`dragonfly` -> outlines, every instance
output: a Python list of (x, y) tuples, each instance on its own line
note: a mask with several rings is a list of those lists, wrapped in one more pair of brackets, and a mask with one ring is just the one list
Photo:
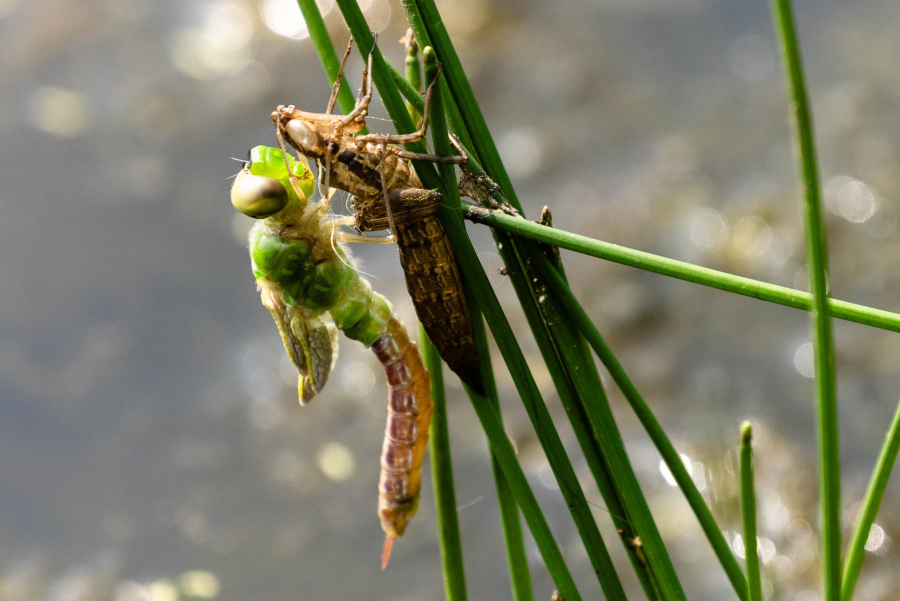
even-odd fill
[(388, 416), (381, 458), (378, 513), (386, 535), (381, 568), (386, 568), (394, 539), (400, 538), (417, 510), (421, 483), (421, 472), (433, 407), (430, 392), (430, 378), (416, 346), (387, 299), (373, 290), (369, 282), (358, 272), (342, 243), (365, 236), (338, 231), (339, 226), (347, 223), (347, 218), (331, 214), (328, 197), (313, 201), (315, 181), (308, 167), (276, 147), (255, 146), (232, 184), (231, 203), (239, 211), (257, 220), (250, 232), (249, 241), (252, 268), (263, 305), (271, 312), (287, 352), (298, 371), (298, 392), (301, 404), (309, 403), (324, 387), (338, 357), (337, 331), (371, 349), (384, 368), (388, 389)]
[[(437, 211), (443, 199), (439, 192), (423, 188), (409, 161), (420, 160), (436, 163), (465, 164), (468, 160), (464, 153), (459, 156), (441, 156), (408, 151), (397, 145), (424, 140), (427, 129), (429, 108), (435, 82), (426, 91), (424, 112), (417, 131), (407, 134), (362, 133), (373, 92), (372, 69), (373, 46), (363, 71), (360, 100), (347, 115), (332, 114), (341, 83), (343, 70), (353, 45), (352, 38), (343, 58), (325, 113), (309, 113), (290, 106), (280, 105), (272, 114), (280, 147), (286, 152), (285, 141), (301, 154), (315, 161), (325, 190), (332, 186), (352, 194), (356, 229), (360, 232), (390, 229), (395, 233), (383, 241), (397, 242), (408, 289), (418, 317), (444, 361), (468, 385), (479, 393), (484, 392), (474, 340), (473, 324), (466, 300), (458, 267), (448, 238), (437, 218)], [(355, 241), (372, 241), (375, 236), (361, 236)]]

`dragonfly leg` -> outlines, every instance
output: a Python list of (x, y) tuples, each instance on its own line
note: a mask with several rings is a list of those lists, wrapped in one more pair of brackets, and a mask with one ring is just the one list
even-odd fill
[(341, 87), (344, 69), (347, 62), (353, 46), (353, 38), (351, 37), (344, 55), (335, 81), (332, 90), (325, 114), (332, 114), (339, 92)]
[(355, 226), (355, 217), (347, 215), (335, 215), (327, 218), (329, 223), (337, 227), (344, 226), (350, 227)]
[(341, 120), (341, 125), (347, 125), (361, 119), (364, 120), (369, 105), (372, 98), (373, 90), (372, 69), (374, 53), (377, 41), (377, 35), (376, 35), (363, 73), (363, 96), (351, 112)]
[(442, 156), (424, 153), (417, 153), (398, 148), (388, 151), (394, 154), (401, 158), (413, 160), (420, 160), (433, 163), (448, 164), (456, 164), (463, 165), (468, 163), (468, 158), (466, 155), (456, 156)]
[(382, 236), (369, 236), (346, 232), (336, 232), (335, 237), (339, 242), (354, 243), (377, 244), (392, 244), (396, 243), (396, 238), (393, 234)]
[[(391, 144), (402, 144), (418, 142), (424, 139), (428, 129), (429, 111), (434, 87), (438, 80), (436, 76), (427, 89), (425, 96), (425, 105), (423, 115), (417, 127), (417, 131), (407, 134), (384, 135), (380, 134), (373, 134), (358, 136), (357, 139), (368, 142), (384, 143)], [(438, 66), (438, 75), (440, 75), (440, 66)]]

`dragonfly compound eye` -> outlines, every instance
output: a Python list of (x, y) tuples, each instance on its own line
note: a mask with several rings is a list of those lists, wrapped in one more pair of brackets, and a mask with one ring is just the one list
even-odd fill
[(285, 208), (288, 202), (288, 195), (283, 185), (278, 180), (268, 177), (254, 175), (244, 168), (235, 179), (231, 191), (231, 200), (235, 209), (253, 218), (264, 218), (276, 214)]
[(308, 155), (317, 156), (322, 154), (324, 149), (320, 138), (315, 129), (311, 124), (299, 119), (291, 119), (285, 127), (286, 132), (298, 150)]

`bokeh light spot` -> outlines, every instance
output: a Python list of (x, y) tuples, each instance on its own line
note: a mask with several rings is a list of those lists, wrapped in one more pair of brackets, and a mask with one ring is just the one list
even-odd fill
[(812, 342), (807, 342), (798, 347), (794, 355), (794, 365), (798, 372), (805, 377), (810, 378), (815, 377), (815, 369), (813, 347)]
[(20, 2), (17, 0), (0, 0), (0, 19), (4, 18), (11, 14)]
[(208, 571), (196, 570), (184, 572), (180, 575), (178, 580), (180, 589), (183, 594), (187, 596), (202, 599), (213, 599), (219, 595), (221, 588), (220, 582), (216, 575)]
[(716, 251), (721, 249), (728, 240), (729, 233), (727, 224), (719, 212), (710, 208), (700, 208), (692, 212), (689, 223), (690, 237), (691, 241), (698, 249), (706, 251)]
[[(671, 471), (665, 461), (660, 460), (659, 467), (660, 472), (667, 484), (671, 486), (677, 486), (677, 483)], [(679, 454), (680, 457), (689, 475), (693, 476), (693, 462), (686, 454)]]
[(169, 51), (170, 60), (175, 68), (184, 74), (195, 79), (206, 81), (213, 80), (239, 68), (246, 59), (241, 52), (223, 50), (212, 43), (205, 30), (192, 28), (187, 28), (178, 33), (170, 46)]
[(319, 468), (325, 476), (332, 480), (339, 482), (344, 481), (352, 477), (355, 472), (355, 460), (351, 451), (345, 445), (335, 442), (329, 442), (322, 446), (318, 451), (316, 455), (317, 464)]
[(764, 220), (755, 216), (750, 216), (739, 221), (735, 226), (733, 238), (735, 245), (745, 254), (754, 257), (759, 257), (765, 254), (771, 246), (773, 238), (772, 230)]
[(886, 535), (882, 527), (873, 523), (870, 530), (865, 546), (865, 549), (870, 552), (876, 552), (884, 546), (886, 541)]
[(543, 158), (538, 136), (534, 130), (523, 128), (517, 128), (506, 132), (499, 138), (499, 150), (504, 159), (504, 163), (508, 166), (510, 177), (522, 178), (532, 176)]
[[(263, 21), (268, 29), (281, 36), (297, 39), (304, 39), (309, 37), (309, 31), (296, 0), (264, 0), (260, 9)], [(323, 17), (330, 12), (333, 4), (332, 0), (317, 0), (317, 4)]]
[(856, 223), (862, 223), (867, 221), (875, 214), (879, 205), (878, 197), (872, 189), (863, 182), (847, 176), (837, 176), (829, 181), (825, 188), (825, 203), (831, 212), (842, 217), (847, 220)]
[(232, 2), (226, 0), (213, 4), (208, 12), (204, 29), (205, 34), (209, 42), (220, 51), (233, 52), (239, 50), (247, 44), (252, 36), (253, 28), (250, 17), (243, 4)]
[(178, 601), (179, 597), (179, 593), (173, 582), (169, 580), (158, 580), (147, 585), (147, 592), (150, 601)]
[(41, 87), (32, 95), (30, 110), (30, 118), (33, 125), (39, 129), (49, 134), (61, 137), (69, 138), (77, 136), (83, 133), (88, 129), (90, 120), (86, 97), (82, 94), (64, 88), (54, 87)]
[(748, 82), (761, 82), (773, 73), (775, 65), (775, 53), (771, 43), (766, 39), (756, 34), (748, 34), (739, 37), (731, 44), (727, 52), (727, 60), (730, 68), (735, 75)]
[(342, 371), (341, 384), (346, 394), (358, 398), (362, 398), (368, 395), (372, 390), (375, 384), (375, 374), (372, 368), (368, 364), (360, 362), (355, 362), (345, 367)]

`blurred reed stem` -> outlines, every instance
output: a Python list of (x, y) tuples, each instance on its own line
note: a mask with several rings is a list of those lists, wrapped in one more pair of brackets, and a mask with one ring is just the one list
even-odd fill
[(429, 438), (429, 446), (435, 501), (435, 507), (438, 524), (446, 601), (466, 601), (467, 597), (461, 538), (459, 530), (448, 427), (445, 392), (441, 357), (420, 323), (419, 328), (419, 343), (425, 366), (431, 377), (431, 394), (434, 406)]
[(791, 119), (804, 199), (804, 215), (812, 306), (812, 325), (817, 399), (816, 408), (819, 449), (819, 485), (821, 514), (822, 560), (824, 601), (836, 601), (840, 598), (841, 582), (841, 502), (840, 445), (833, 338), (828, 302), (828, 258), (826, 233), (823, 216), (812, 119), (804, 77), (799, 45), (790, 0), (771, 0), (780, 39), (790, 97)]
[(752, 428), (750, 422), (744, 422), (741, 427), (740, 468), (740, 484), (741, 504), (746, 571), (748, 586), (748, 601), (763, 601), (757, 539), (756, 502), (754, 483), (752, 440)]
[(843, 574), (841, 596), (841, 601), (851, 601), (859, 575), (865, 551), (865, 547), (892, 471), (900, 448), (900, 405), (899, 403), (878, 458), (857, 518), (857, 522), (849, 545)]

